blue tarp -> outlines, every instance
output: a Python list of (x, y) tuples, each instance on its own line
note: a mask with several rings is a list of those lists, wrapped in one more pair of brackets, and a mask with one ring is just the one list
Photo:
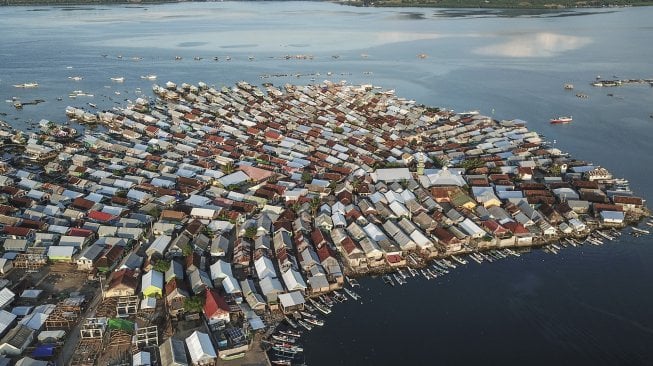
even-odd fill
[(56, 345), (50, 344), (44, 344), (36, 347), (32, 354), (32, 357), (39, 358), (49, 358), (53, 356), (54, 356)]

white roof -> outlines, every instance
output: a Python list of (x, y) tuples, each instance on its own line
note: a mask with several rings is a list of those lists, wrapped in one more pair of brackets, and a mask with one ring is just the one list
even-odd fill
[(135, 366), (150, 366), (151, 364), (151, 360), (150, 353), (145, 351), (141, 351), (133, 355), (132, 365)]
[(300, 291), (294, 291), (289, 293), (281, 294), (278, 297), (280, 302), (283, 307), (288, 307), (293, 306), (300, 305), (305, 303), (305, 300), (303, 296)]
[(207, 219), (212, 219), (215, 214), (216, 211), (212, 209), (200, 208), (194, 207), (191, 211), (190, 215), (194, 217), (206, 218)]
[(156, 238), (150, 245), (146, 250), (146, 254), (150, 256), (155, 253), (164, 254), (166, 250), (172, 239), (172, 237), (167, 235), (161, 235)]
[(0, 334), (4, 334), (4, 333), (13, 323), (17, 316), (17, 315), (14, 314), (5, 310), (0, 310)]
[(458, 225), (469, 235), (473, 237), (477, 237), (478, 238), (483, 236), (487, 233), (485, 231), (468, 218), (467, 218)]
[(222, 281), (222, 286), (226, 293), (230, 294), (241, 293), (242, 291), (240, 286), (238, 282), (235, 278), (231, 276), (226, 276)]
[(249, 176), (242, 171), (239, 170), (231, 174), (222, 177), (218, 179), (218, 182), (224, 187), (226, 187), (232, 185), (239, 184), (245, 182), (249, 180)]
[(375, 182), (378, 181), (392, 182), (412, 179), (412, 176), (408, 168), (391, 168), (389, 169), (377, 169), (371, 176)]
[(37, 338), (40, 342), (44, 342), (49, 340), (50, 339), (57, 339), (55, 340), (62, 339), (66, 334), (67, 333), (63, 330), (51, 330), (47, 331), (43, 331), (38, 334)]
[(50, 246), (48, 250), (48, 257), (72, 257), (72, 256), (76, 250), (76, 247), (72, 246)]
[(273, 265), (272, 261), (268, 258), (262, 255), (258, 260), (255, 261), (255, 268), (260, 281), (266, 277), (276, 277), (276, 272)]
[(429, 174), (428, 178), (430, 182), (430, 185), (449, 186), (459, 186), (461, 187), (467, 185), (464, 179), (461, 175), (453, 173), (445, 167), (441, 170), (440, 170), (433, 174)]
[(298, 290), (307, 288), (306, 284), (299, 272), (291, 268), (282, 274), (282, 277), (287, 289), (292, 290)]
[(215, 350), (208, 335), (198, 331), (194, 331), (190, 336), (185, 339), (186, 343), (192, 362), (196, 364), (205, 361), (209, 361), (217, 357)]
[(210, 266), (211, 278), (213, 280), (219, 279), (223, 279), (230, 276), (233, 276), (231, 265), (229, 262), (224, 261), (220, 259), (216, 262)]

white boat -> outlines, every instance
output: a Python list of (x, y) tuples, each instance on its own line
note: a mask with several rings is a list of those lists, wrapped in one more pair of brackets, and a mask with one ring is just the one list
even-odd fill
[(39, 86), (39, 84), (35, 82), (27, 82), (29, 83), (17, 84), (12, 85), (17, 88), (35, 88)]
[(124, 77), (112, 77), (109, 79), (115, 82), (124, 82)]
[(67, 78), (74, 81), (79, 81), (83, 79), (83, 77), (79, 76), (71, 76)]
[(307, 330), (309, 330), (309, 332), (312, 328), (312, 326), (304, 321), (302, 320), (298, 320), (298, 322), (301, 326)]
[(551, 119), (550, 122), (552, 124), (565, 124), (569, 123), (573, 121), (573, 118), (570, 116), (562, 116)]
[(155, 80), (157, 79), (157, 75), (151, 74), (147, 74), (149, 75), (145, 75), (141, 76), (141, 79), (154, 80)]
[(360, 299), (360, 295), (359, 295), (355, 292), (347, 288), (343, 288), (343, 289), (347, 295), (349, 295), (353, 300), (357, 300)]

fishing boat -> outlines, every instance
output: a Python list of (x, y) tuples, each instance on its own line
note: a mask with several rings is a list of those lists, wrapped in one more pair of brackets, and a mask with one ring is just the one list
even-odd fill
[(393, 286), (395, 285), (392, 279), (389, 275), (385, 274), (387, 275), (383, 275), (382, 278), (384, 282), (385, 283), (389, 285)]
[(35, 82), (27, 82), (29, 83), (17, 84), (12, 85), (17, 88), (35, 88), (39, 86), (39, 84)]
[(558, 116), (560, 117), (552, 118), (550, 121), (551, 124), (566, 124), (572, 122), (573, 120), (571, 116)]
[(79, 76), (71, 76), (67, 78), (74, 81), (79, 81), (83, 79), (83, 77)]
[(432, 276), (427, 272), (423, 269), (420, 270), (422, 275), (428, 280), (432, 279)]
[(574, 85), (570, 83), (566, 83), (565, 85), (564, 83), (564, 89), (567, 90), (572, 90), (574, 89)]
[(324, 325), (324, 321), (320, 319), (314, 318), (305, 318), (304, 321), (312, 325), (318, 326), (322, 326)]
[(298, 320), (299, 325), (300, 325), (306, 329), (307, 330), (312, 330), (312, 326), (306, 322), (302, 320)]
[(284, 317), (284, 318), (287, 323), (293, 328), (297, 328), (297, 323), (287, 316)]
[(407, 267), (408, 270), (411, 276), (412, 277), (413, 277), (417, 276), (418, 272), (414, 268), (410, 267)]
[(346, 296), (342, 294), (337, 292), (338, 291), (334, 291), (334, 299), (339, 302), (341, 303), (347, 300), (347, 298)]
[(294, 337), (296, 338), (301, 337), (301, 332), (297, 331), (289, 330), (281, 330), (278, 332), (282, 335), (287, 336)]
[(360, 285), (356, 279), (352, 278), (347, 276), (347, 278), (346, 276), (347, 281), (352, 288), (360, 286)]
[(407, 283), (406, 280), (396, 273), (393, 273), (393, 276), (395, 280), (398, 284), (402, 285), (406, 283)]
[(451, 258), (460, 264), (463, 265), (467, 264), (468, 262), (465, 260), (452, 255)]
[(360, 295), (353, 291), (348, 289), (349, 288), (344, 288), (345, 293), (350, 296), (353, 300), (357, 300), (360, 299)]
[(303, 311), (300, 311), (300, 313), (303, 317), (308, 318), (315, 318), (317, 317), (313, 314), (309, 312), (305, 311), (301, 310)]
[(314, 307), (319, 311), (326, 315), (331, 313), (331, 310), (326, 306), (322, 304), (321, 304), (314, 300), (310, 298), (309, 299), (309, 300)]
[(292, 361), (288, 359), (272, 359), (274, 360), (270, 360), (271, 364), (276, 365), (292, 365)]
[(156, 80), (157, 79), (157, 75), (151, 74), (147, 74), (149, 75), (143, 75), (142, 74), (141, 79), (153, 80)]
[(111, 77), (110, 80), (116, 82), (124, 82), (124, 77)]
[(296, 341), (296, 339), (294, 337), (282, 335), (274, 335), (273, 333), (272, 338), (275, 340), (281, 342), (295, 343)]

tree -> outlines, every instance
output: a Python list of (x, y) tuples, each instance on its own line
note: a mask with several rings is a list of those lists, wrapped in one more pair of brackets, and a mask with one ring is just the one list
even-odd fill
[(204, 300), (203, 297), (197, 296), (192, 296), (192, 297), (184, 299), (184, 310), (187, 312), (195, 313), (202, 312), (204, 304)]
[(309, 183), (312, 181), (313, 177), (311, 173), (309, 172), (303, 172), (301, 176), (302, 181), (305, 183)]
[(321, 204), (321, 202), (320, 198), (316, 196), (312, 198), (309, 204), (310, 204), (312, 215), (315, 216), (317, 211)]
[(228, 162), (227, 164), (222, 167), (222, 172), (227, 175), (233, 173), (235, 169), (235, 168), (232, 162)]
[(182, 248), (182, 253), (184, 256), (188, 256), (192, 254), (193, 253), (193, 249), (190, 244), (185, 244)]
[(252, 225), (252, 226), (247, 227), (243, 236), (250, 239), (256, 238), (255, 237), (258, 231), (256, 226)]
[(159, 260), (154, 264), (153, 269), (159, 272), (165, 273), (169, 268), (170, 266), (170, 261), (168, 260)]
[(467, 170), (470, 170), (478, 168), (485, 166), (485, 162), (483, 160), (476, 158), (471, 158), (473, 159), (468, 159), (461, 162), (460, 166)]

